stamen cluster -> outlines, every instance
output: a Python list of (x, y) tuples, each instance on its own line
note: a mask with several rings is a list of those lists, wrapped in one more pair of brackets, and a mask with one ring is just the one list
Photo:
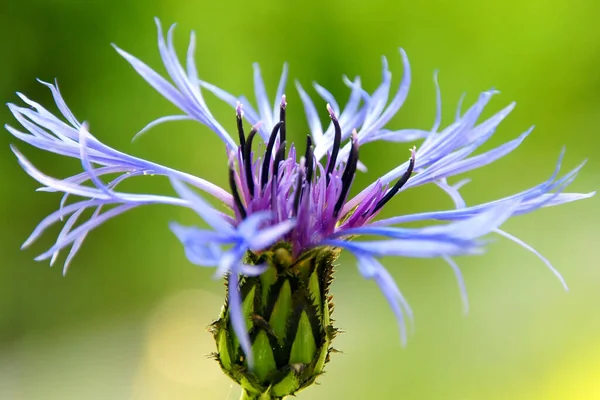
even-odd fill
[(234, 211), (238, 223), (253, 213), (267, 211), (272, 214), (271, 223), (276, 224), (293, 218), (297, 221), (295, 227), (282, 239), (292, 243), (294, 256), (298, 256), (302, 251), (319, 244), (334, 233), (363, 225), (374, 217), (378, 212), (409, 180), (415, 166), (415, 149), (412, 150), (407, 170), (390, 189), (377, 183), (360, 204), (352, 209), (343, 209), (355, 176), (359, 160), (359, 146), (356, 131), (352, 133), (350, 150), (345, 161), (338, 160), (342, 143), (342, 128), (332, 108), (326, 105), (334, 128), (333, 145), (323, 166), (315, 157), (311, 136), (307, 134), (304, 155), (297, 161), (296, 149), (293, 144), (286, 155), (286, 98), (284, 94), (280, 106), (279, 121), (273, 126), (262, 157), (255, 160), (252, 145), (259, 128), (254, 125), (246, 137), (244, 129), (242, 104), (236, 106), (236, 116), (239, 145), (236, 151), (231, 151), (229, 158), (229, 182), (235, 206)]

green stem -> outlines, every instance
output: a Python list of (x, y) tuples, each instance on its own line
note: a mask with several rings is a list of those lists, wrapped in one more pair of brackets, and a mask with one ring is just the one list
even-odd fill
[(249, 393), (244, 389), (242, 389), (242, 393), (240, 399), (241, 400), (280, 400), (284, 398), (278, 397), (274, 397), (268, 393), (262, 394), (257, 395)]

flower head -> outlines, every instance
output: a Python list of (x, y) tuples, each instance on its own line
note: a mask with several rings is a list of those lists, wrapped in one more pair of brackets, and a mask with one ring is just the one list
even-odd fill
[[(406, 340), (405, 316), (412, 318), (410, 307), (385, 267), (377, 259), (384, 256), (443, 258), (455, 272), (466, 307), (466, 291), (458, 268), (451, 256), (481, 253), (487, 243), (485, 236), (496, 232), (534, 253), (562, 280), (549, 262), (528, 245), (500, 228), (509, 217), (589, 197), (594, 194), (564, 193), (565, 188), (574, 180), (583, 164), (558, 178), (563, 152), (551, 177), (535, 187), (491, 202), (467, 206), (459, 191), (466, 181), (450, 184), (447, 179), (491, 163), (516, 149), (530, 133), (532, 128), (500, 146), (473, 156), (474, 152), (492, 136), (500, 122), (514, 109), (514, 102), (480, 123), (481, 113), (496, 91), (483, 91), (476, 103), (463, 113), (459, 107), (454, 122), (441, 130), (441, 97), (436, 75), (437, 110), (433, 129), (387, 130), (386, 125), (404, 104), (410, 84), (410, 67), (405, 52), (399, 49), (405, 70), (398, 89), (392, 91), (391, 73), (384, 57), (382, 82), (371, 94), (362, 88), (360, 79), (343, 78), (351, 93), (343, 109), (332, 93), (316, 83), (314, 87), (331, 117), (325, 127), (319, 118), (315, 104), (300, 83), (296, 83), (311, 132), (298, 147), (287, 140), (286, 99), (287, 64), (284, 68), (273, 102), (268, 98), (258, 65), (253, 66), (257, 109), (244, 96), (235, 96), (198, 78), (194, 59), (195, 38), (192, 32), (185, 68), (175, 54), (172, 26), (166, 39), (157, 20), (159, 52), (171, 82), (138, 59), (115, 46), (117, 50), (152, 87), (181, 110), (182, 114), (159, 118), (146, 126), (136, 137), (161, 122), (192, 119), (210, 128), (225, 144), (223, 171), (228, 171), (229, 187), (224, 189), (199, 177), (116, 151), (92, 136), (86, 123), (80, 123), (66, 105), (56, 84), (43, 83), (51, 90), (62, 119), (21, 94), (18, 95), (30, 107), (8, 106), (26, 132), (7, 126), (8, 131), (18, 139), (46, 151), (81, 160), (83, 172), (65, 179), (54, 179), (37, 170), (14, 146), (13, 150), (25, 171), (44, 186), (39, 190), (65, 193), (59, 209), (41, 221), (24, 246), (33, 243), (47, 227), (68, 217), (54, 245), (35, 259), (55, 261), (60, 251), (71, 246), (64, 272), (80, 247), (87, 233), (107, 220), (132, 208), (150, 204), (168, 204), (193, 209), (209, 226), (208, 230), (171, 223), (171, 229), (182, 243), (189, 261), (197, 265), (216, 268), (216, 277), (228, 277), (227, 315), (249, 367), (254, 365), (251, 336), (240, 288), (246, 280), (263, 275), (283, 244), (290, 262), (277, 262), (280, 267), (293, 266), (307, 254), (344, 249), (355, 256), (361, 276), (376, 281), (398, 320), (402, 342)], [(407, 143), (423, 139), (402, 162), (352, 197), (349, 193), (358, 170), (366, 170), (359, 157), (361, 146), (376, 141)], [(455, 209), (377, 219), (379, 212), (403, 190), (431, 183), (436, 185), (454, 200)], [(116, 187), (123, 180), (151, 173), (169, 178), (178, 196), (119, 192)], [(212, 93), (233, 107), (238, 132), (232, 136), (213, 116), (203, 98), (203, 90)], [(230, 212), (221, 212), (209, 204), (192, 187), (222, 202)], [(434, 221), (431, 225), (419, 229), (400, 226), (411, 221)], [(95, 209), (91, 217), (77, 226), (78, 221), (87, 208)], [(68, 195), (80, 197), (78, 201), (67, 203)], [(105, 184), (104, 176), (117, 176)], [(303, 301), (308, 304), (313, 297), (306, 295)]]

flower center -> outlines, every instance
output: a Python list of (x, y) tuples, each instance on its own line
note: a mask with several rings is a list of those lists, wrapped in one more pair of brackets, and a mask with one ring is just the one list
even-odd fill
[(275, 224), (293, 218), (297, 221), (296, 228), (291, 231), (286, 238), (292, 245), (295, 257), (314, 244), (338, 230), (362, 225), (368, 221), (398, 192), (411, 176), (414, 166), (414, 152), (406, 172), (390, 190), (377, 182), (357, 207), (350, 209), (344, 209), (357, 169), (359, 160), (359, 138), (356, 131), (352, 132), (349, 146), (342, 147), (342, 128), (337, 117), (331, 107), (326, 105), (334, 128), (331, 135), (323, 135), (323, 142), (332, 142), (324, 166), (314, 156), (313, 140), (307, 136), (304, 154), (297, 163), (297, 151), (293, 144), (286, 150), (286, 101), (284, 95), (280, 106), (279, 121), (272, 128), (262, 157), (255, 160), (252, 145), (259, 128), (257, 123), (246, 136), (244, 130), (241, 104), (236, 109), (236, 115), (239, 145), (229, 156), (229, 181), (235, 205), (234, 212), (238, 223), (254, 212), (270, 212), (273, 216), (271, 223)]

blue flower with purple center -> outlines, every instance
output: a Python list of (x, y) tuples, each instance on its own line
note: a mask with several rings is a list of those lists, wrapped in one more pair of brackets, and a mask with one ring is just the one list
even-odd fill
[[(247, 253), (259, 256), (281, 243), (289, 245), (292, 261), (317, 248), (343, 250), (355, 255), (361, 276), (375, 281), (388, 301), (398, 321), (402, 341), (407, 340), (405, 317), (412, 318), (412, 311), (389, 273), (377, 259), (385, 256), (442, 258), (454, 271), (466, 307), (466, 293), (460, 271), (452, 256), (482, 254), (491, 233), (506, 237), (538, 256), (563, 283), (559, 273), (533, 248), (500, 228), (507, 218), (590, 197), (595, 193), (565, 193), (565, 189), (576, 177), (583, 164), (559, 177), (562, 153), (551, 176), (539, 185), (491, 202), (468, 206), (459, 192), (466, 180), (450, 184), (448, 178), (485, 166), (515, 150), (533, 129), (495, 148), (473, 155), (493, 134), (498, 126), (514, 107), (514, 102), (481, 122), (480, 115), (496, 91), (484, 91), (473, 106), (463, 112), (459, 105), (454, 122), (441, 129), (441, 97), (436, 77), (437, 109), (434, 125), (430, 130), (411, 129), (391, 130), (385, 128), (405, 102), (412, 77), (407, 56), (400, 48), (404, 76), (394, 92), (387, 60), (383, 59), (382, 83), (371, 93), (362, 88), (360, 78), (343, 78), (351, 93), (342, 108), (332, 93), (318, 84), (313, 85), (320, 99), (314, 102), (300, 83), (296, 83), (311, 134), (298, 147), (287, 139), (286, 102), (287, 65), (283, 70), (274, 99), (268, 98), (258, 64), (254, 66), (256, 109), (246, 97), (233, 95), (198, 78), (194, 59), (195, 38), (192, 32), (185, 65), (178, 59), (173, 44), (173, 26), (165, 38), (158, 21), (158, 48), (170, 81), (131, 54), (114, 47), (155, 90), (181, 110), (182, 114), (159, 118), (146, 126), (138, 135), (163, 122), (194, 119), (217, 134), (224, 144), (223, 172), (228, 174), (229, 186), (224, 189), (204, 179), (115, 150), (92, 135), (87, 124), (79, 121), (66, 104), (56, 84), (40, 82), (50, 88), (60, 115), (56, 115), (22, 94), (17, 94), (27, 106), (7, 105), (24, 130), (6, 127), (14, 137), (39, 149), (80, 160), (83, 172), (64, 179), (55, 179), (37, 170), (16, 147), (12, 148), (24, 170), (43, 186), (38, 190), (64, 193), (59, 209), (42, 220), (24, 244), (26, 248), (50, 226), (61, 221), (64, 225), (53, 246), (35, 259), (55, 261), (62, 250), (69, 249), (64, 266), (65, 273), (87, 234), (107, 220), (142, 205), (165, 204), (193, 209), (209, 228), (182, 225), (173, 222), (170, 227), (184, 247), (188, 260), (196, 265), (216, 268), (215, 276), (228, 278), (228, 305), (233, 329), (249, 365), (253, 365), (253, 355), (239, 288), (243, 280), (263, 274), (269, 265), (248, 262)], [(360, 161), (360, 147), (374, 141), (405, 143), (421, 141), (407, 153), (406, 160), (351, 197), (355, 175), (367, 169)], [(453, 199), (456, 209), (395, 216), (378, 220), (378, 213), (403, 190), (433, 183)], [(177, 195), (126, 193), (116, 188), (123, 180), (150, 174), (168, 177)], [(233, 107), (238, 132), (230, 133), (214, 118), (205, 101), (203, 92), (209, 92)], [(317, 107), (326, 107), (330, 120), (324, 126), (318, 115)], [(402, 225), (413, 221), (430, 221), (428, 226), (413, 229)], [(225, 208), (215, 208), (198, 193), (216, 198)], [(81, 222), (84, 211), (93, 210), (90, 218)]]

